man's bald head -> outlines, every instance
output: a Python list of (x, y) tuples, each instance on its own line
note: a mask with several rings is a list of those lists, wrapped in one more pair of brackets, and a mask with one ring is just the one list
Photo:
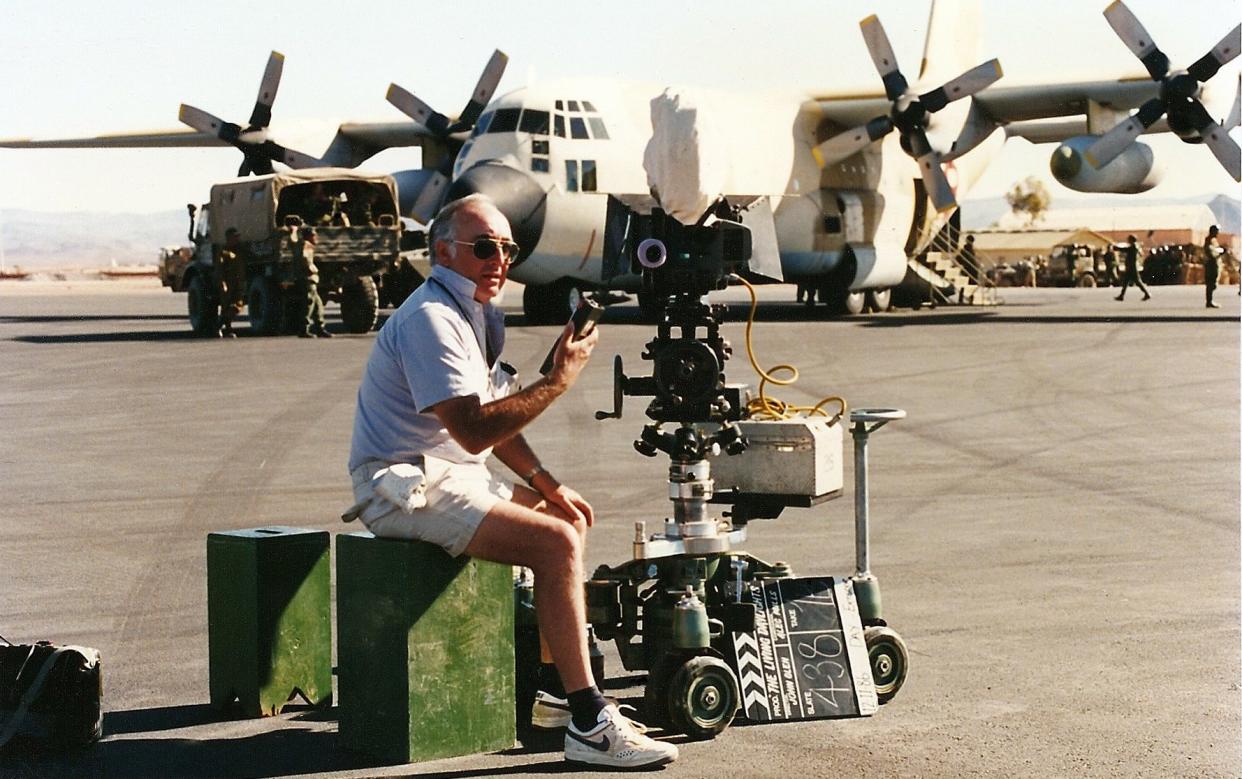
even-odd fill
[(444, 242), (450, 247), (458, 237), (457, 225), (460, 213), (469, 213), (477, 215), (486, 215), (493, 219), (497, 217), (508, 227), (508, 220), (488, 196), (476, 193), (450, 202), (442, 207), (433, 220), (429, 233), (430, 262), (437, 265), (438, 259), (437, 255), (439, 242)]

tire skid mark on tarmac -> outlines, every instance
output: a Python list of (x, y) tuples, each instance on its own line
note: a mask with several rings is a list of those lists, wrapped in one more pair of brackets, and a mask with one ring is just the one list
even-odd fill
[[(187, 580), (201, 569), (159, 549), (188, 532), (200, 534), (197, 543), (206, 544), (202, 528), (234, 526), (227, 518), (254, 516), (267, 491), (267, 481), (289, 457), (297, 440), (333, 407), (342, 402), (352, 401), (352, 394), (343, 395), (332, 389), (356, 376), (358, 367), (352, 364), (338, 374), (298, 394), (288, 395), (285, 409), (266, 420), (256, 431), (230, 451), (221, 454), (219, 466), (204, 480), (186, 506), (177, 526), (150, 537), (146, 559), (152, 562), (129, 590), (116, 639), (112, 676), (118, 677), (118, 688), (125, 688), (127, 680), (141, 678), (145, 662), (136, 662), (153, 637), (160, 636), (164, 610), (202, 607), (204, 624), (206, 620), (205, 600), (200, 604), (193, 603), (206, 591), (206, 582), (187, 584)], [(161, 608), (150, 608), (151, 604), (160, 604)]]

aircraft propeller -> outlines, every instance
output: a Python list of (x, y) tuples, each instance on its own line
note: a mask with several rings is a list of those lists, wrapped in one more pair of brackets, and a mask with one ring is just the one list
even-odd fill
[(321, 160), (278, 144), (268, 138), (267, 129), (271, 119), (273, 102), (279, 85), (284, 59), (282, 54), (272, 50), (265, 70), (253, 111), (248, 124), (244, 128), (237, 124), (225, 121), (207, 112), (186, 104), (180, 105), (179, 120), (199, 131), (216, 137), (238, 148), (245, 155), (238, 171), (239, 176), (268, 174), (273, 172), (272, 161), (280, 162), (292, 168), (316, 167), (324, 164)]
[(390, 84), (386, 98), (396, 108), (423, 126), (440, 140), (446, 150), (434, 174), (428, 178), (420, 190), (411, 211), (414, 218), (425, 224), (434, 216), (445, 196), (454, 158), (464, 139), (454, 138), (457, 134), (470, 131), (491, 99), (507, 65), (508, 57), (501, 50), (496, 50), (485, 67), (467, 104), (454, 121), (441, 114), (415, 95), (394, 83)]
[(926, 134), (929, 115), (939, 111), (953, 101), (973, 95), (997, 81), (1003, 74), (998, 60), (994, 59), (969, 70), (941, 86), (923, 94), (915, 94), (899, 69), (889, 40), (877, 16), (873, 15), (861, 21), (860, 27), (873, 61), (883, 80), (886, 97), (893, 104), (889, 114), (876, 117), (859, 127), (841, 133), (814, 147), (813, 153), (821, 167), (838, 162), (858, 152), (897, 129), (903, 150), (918, 162), (929, 196), (938, 211), (950, 210), (956, 206), (955, 195), (940, 165), (940, 154), (932, 148)]
[(1242, 181), (1242, 151), (1228, 134), (1228, 129), (1216, 124), (1200, 101), (1201, 86), (1238, 55), (1242, 23), (1230, 31), (1215, 47), (1185, 70), (1171, 70), (1169, 59), (1157, 46), (1140, 22), (1121, 0), (1116, 0), (1103, 13), (1120, 39), (1145, 66), (1153, 81), (1160, 85), (1159, 96), (1143, 104), (1135, 114), (1106, 133), (1085, 150), (1084, 156), (1096, 169), (1106, 165), (1120, 154), (1141, 134), (1163, 116), (1167, 114), (1169, 128), (1187, 142), (1204, 142), (1235, 181)]

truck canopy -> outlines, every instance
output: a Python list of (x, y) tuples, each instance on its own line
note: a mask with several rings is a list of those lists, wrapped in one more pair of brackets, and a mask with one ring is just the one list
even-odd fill
[(304, 208), (309, 205), (312, 191), (318, 184), (324, 195), (337, 198), (344, 194), (346, 202), (357, 203), (367, 202), (373, 216), (391, 215), (395, 222), (397, 215), (397, 193), (395, 181), (390, 175), (364, 172), (352, 169), (327, 167), (294, 170), (254, 177), (242, 178), (214, 185), (211, 189), (209, 220), (213, 241), (222, 244), (227, 227), (237, 228), (243, 241), (263, 241), (278, 230), (287, 216), (296, 214), (305, 217)]

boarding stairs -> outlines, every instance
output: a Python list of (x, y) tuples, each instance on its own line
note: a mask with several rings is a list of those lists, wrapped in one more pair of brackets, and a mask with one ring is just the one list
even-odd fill
[[(996, 293), (996, 288), (981, 272), (977, 279), (959, 262), (953, 248), (961, 245), (961, 231), (951, 219), (956, 211), (948, 211), (939, 215), (921, 236), (907, 263), (912, 271), (929, 283), (934, 305), (945, 304), (983, 306), (995, 306), (1003, 302)], [(986, 259), (976, 251), (976, 261), (981, 268), (985, 265)]]

